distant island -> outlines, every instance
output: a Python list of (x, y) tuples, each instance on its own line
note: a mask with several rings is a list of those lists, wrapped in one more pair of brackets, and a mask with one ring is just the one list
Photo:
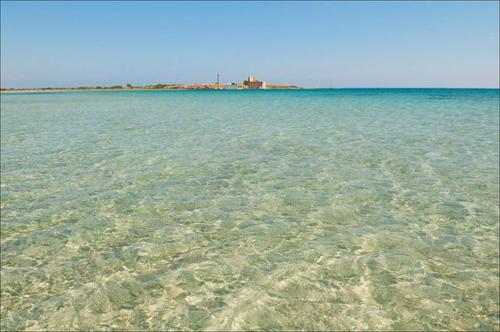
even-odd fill
[(99, 91), (108, 90), (115, 91), (146, 90), (258, 90), (267, 89), (271, 90), (276, 89), (300, 89), (302, 88), (294, 85), (278, 84), (269, 84), (265, 81), (258, 80), (254, 77), (249, 77), (241, 83), (224, 84), (219, 82), (219, 75), (217, 75), (217, 81), (214, 83), (176, 84), (170, 84), (162, 83), (139, 86), (135, 86), (129, 83), (124, 85), (102, 86), (61, 87), (28, 88), (1, 88), (0, 91), (5, 92), (39, 92), (50, 91), (54, 92), (61, 91)]

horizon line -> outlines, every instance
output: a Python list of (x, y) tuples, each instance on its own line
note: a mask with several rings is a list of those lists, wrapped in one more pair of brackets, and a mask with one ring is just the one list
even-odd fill
[[(317, 89), (490, 89), (499, 90), (500, 86), (469, 87), (465, 86), (461, 87), (433, 86), (403, 86), (405, 87), (391, 86), (386, 87), (382, 86), (367, 86), (345, 87), (333, 87), (329, 86), (319, 87), (305, 87), (294, 85), (288, 85), (294, 89), (310, 90)], [(145, 86), (138, 86), (134, 88), (127, 88), (125, 84), (119, 88), (117, 87), (113, 89), (114, 85), (108, 86), (79, 86), (79, 87), (63, 86), (30, 87), (6, 87), (0, 86), (0, 90), (40, 90), (45, 89), (49, 90), (51, 89), (84, 90), (88, 89), (103, 90), (119, 90), (130, 91), (143, 89), (144, 90), (175, 90), (177, 89), (160, 88), (156, 89), (152, 88), (142, 88)], [(270, 89), (239, 89), (242, 90), (280, 90), (278, 89), (268, 88)], [(200, 85), (212, 85), (208, 83), (197, 83)], [(228, 89), (213, 89), (216, 90), (230, 90)], [(185, 84), (177, 84), (181, 86)], [(193, 90), (192, 88), (187, 90)]]

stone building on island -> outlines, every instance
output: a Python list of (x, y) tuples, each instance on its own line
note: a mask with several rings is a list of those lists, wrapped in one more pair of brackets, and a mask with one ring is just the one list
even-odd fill
[(258, 80), (254, 77), (249, 76), (248, 79), (243, 82), (243, 86), (248, 89), (266, 89), (266, 83), (267, 82)]

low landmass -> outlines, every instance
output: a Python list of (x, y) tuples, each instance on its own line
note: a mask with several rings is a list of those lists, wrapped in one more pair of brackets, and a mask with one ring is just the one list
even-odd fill
[(268, 84), (264, 81), (260, 81), (252, 77), (250, 77), (241, 83), (224, 84), (219, 82), (206, 84), (205, 83), (185, 84), (180, 84), (162, 83), (139, 86), (135, 86), (131, 84), (107, 86), (92, 86), (70, 87), (55, 87), (33, 88), (0, 88), (0, 92), (51, 92), (74, 91), (118, 91), (151, 90), (260, 90), (264, 89), (268, 90), (279, 89), (300, 89), (302, 88), (294, 85), (280, 84)]

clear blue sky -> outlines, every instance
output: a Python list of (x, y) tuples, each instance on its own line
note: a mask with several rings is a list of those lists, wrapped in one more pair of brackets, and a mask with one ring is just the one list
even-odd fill
[(64, 86), (165, 83), (213, 82), (219, 70), (224, 82), (241, 81), (249, 74), (276, 83), (289, 83), (309, 87), (499, 87), (499, 2), (484, 2), (219, 2), (21, 2), (1, 1), (1, 87)]

